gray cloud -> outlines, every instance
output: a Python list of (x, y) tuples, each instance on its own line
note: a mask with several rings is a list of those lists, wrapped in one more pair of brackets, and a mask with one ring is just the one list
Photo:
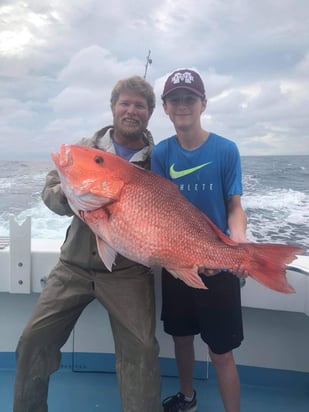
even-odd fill
[(115, 0), (108, 8), (99, 0), (70, 0), (64, 1), (31, 0), (22, 2), (12, 0), (0, 2), (0, 157), (14, 159), (47, 156), (62, 143), (76, 141), (82, 136), (90, 135), (98, 128), (111, 121), (109, 102), (111, 88), (118, 79), (135, 74), (143, 75), (149, 48), (153, 62), (148, 68), (147, 78), (154, 86), (157, 98), (157, 107), (149, 124), (157, 142), (174, 132), (161, 107), (160, 97), (165, 78), (170, 71), (178, 67), (194, 67), (199, 70), (205, 80), (208, 102), (208, 107), (202, 119), (205, 128), (236, 140), (242, 155), (285, 154), (308, 154), (308, 139), (309, 33), (308, 27), (309, 9), (306, 0), (257, 1), (240, 0), (222, 1), (194, 0), (165, 0), (151, 1)]

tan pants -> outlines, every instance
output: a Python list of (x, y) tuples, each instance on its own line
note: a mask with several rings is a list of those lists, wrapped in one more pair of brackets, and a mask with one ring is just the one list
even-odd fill
[(14, 399), (14, 412), (47, 412), (48, 383), (50, 375), (59, 368), (61, 357), (60, 350), (68, 338), (83, 309), (96, 297), (108, 311), (115, 343), (116, 357), (116, 368), (124, 412), (162, 412), (160, 397), (161, 382), (157, 357), (159, 352), (159, 347), (155, 337), (155, 317), (154, 284), (153, 276), (147, 268), (137, 265), (122, 268), (113, 272), (93, 272), (85, 271), (80, 268), (59, 262), (51, 273), (30, 319), (22, 334), (17, 347), (17, 366)]

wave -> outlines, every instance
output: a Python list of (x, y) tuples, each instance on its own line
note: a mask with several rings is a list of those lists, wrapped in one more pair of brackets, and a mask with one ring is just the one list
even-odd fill
[[(242, 198), (242, 203), (248, 215), (248, 225), (247, 236), (250, 241), (290, 243), (297, 244), (309, 248), (309, 173), (309, 156), (302, 156), (282, 157), (247, 157), (243, 159), (243, 178), (244, 194)], [(70, 223), (71, 218), (56, 215), (45, 206), (39, 196), (44, 183), (47, 171), (52, 167), (50, 161), (42, 161), (32, 162), (0, 162), (0, 194), (1, 198), (0, 213), (0, 236), (9, 236), (9, 215), (13, 214), (18, 222), (21, 222), (31, 215), (32, 239), (64, 239), (66, 230)]]

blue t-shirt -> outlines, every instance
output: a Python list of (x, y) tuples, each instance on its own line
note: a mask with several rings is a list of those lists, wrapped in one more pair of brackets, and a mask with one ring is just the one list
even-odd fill
[(113, 139), (112, 138), (115, 149), (116, 154), (126, 160), (129, 161), (134, 155), (135, 154), (141, 150), (140, 148), (137, 149), (128, 147), (120, 144), (114, 141), (116, 140)]
[(166, 139), (157, 144), (152, 151), (151, 170), (173, 181), (178, 187), (181, 193), (192, 203), (201, 210), (224, 232), (228, 234), (227, 213), (227, 202), (232, 195), (242, 195), (242, 178), (240, 157), (238, 149), (235, 143), (211, 132), (208, 138), (199, 148), (192, 150), (187, 150), (181, 147), (175, 136)]

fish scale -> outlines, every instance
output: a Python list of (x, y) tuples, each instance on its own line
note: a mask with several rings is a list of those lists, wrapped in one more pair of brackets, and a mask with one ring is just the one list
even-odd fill
[(291, 293), (295, 291), (288, 283), (286, 277), (286, 265), (296, 259), (296, 255), (305, 253), (304, 248), (288, 245), (265, 243), (236, 243), (219, 230), (203, 213), (182, 196), (176, 185), (167, 179), (133, 164), (113, 154), (85, 146), (69, 145), (61, 145), (59, 154), (54, 152), (52, 156), (60, 177), (63, 190), (67, 197), (72, 209), (91, 229), (96, 235), (98, 251), (106, 267), (111, 270), (117, 253), (146, 266), (158, 265), (164, 267), (173, 275), (192, 287), (207, 289), (198, 273), (204, 268), (217, 270), (228, 269), (242, 264), (251, 277), (269, 288), (285, 293)]

